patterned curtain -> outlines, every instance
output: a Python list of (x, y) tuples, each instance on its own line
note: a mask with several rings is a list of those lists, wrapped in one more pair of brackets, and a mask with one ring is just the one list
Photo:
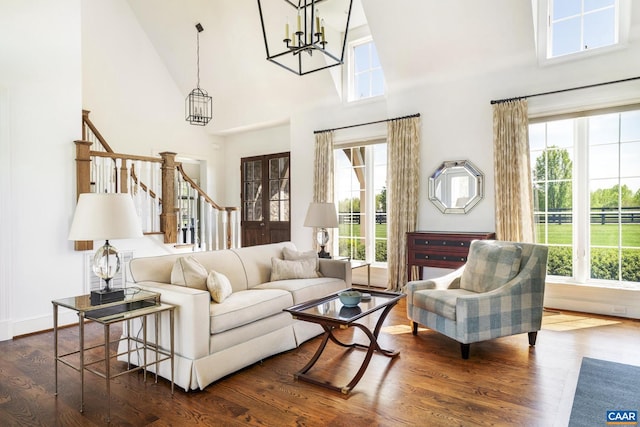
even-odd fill
[(528, 134), (528, 108), (526, 100), (517, 100), (494, 104), (493, 109), (495, 194), (496, 237), (500, 240), (534, 243), (534, 237), (532, 183)]
[[(333, 202), (334, 180), (333, 134), (332, 130), (315, 134), (314, 171), (313, 202)], [(317, 243), (316, 234), (318, 229), (314, 228), (312, 231), (312, 237), (313, 247), (317, 247)], [(333, 241), (334, 233), (334, 229), (328, 229), (331, 243)]]
[(416, 230), (418, 201), (419, 173), (420, 117), (390, 120), (387, 128), (388, 160), (387, 182), (388, 186), (387, 204), (388, 218), (387, 258), (388, 264), (388, 280), (387, 289), (393, 291), (400, 291), (407, 280), (407, 274), (406, 233)]

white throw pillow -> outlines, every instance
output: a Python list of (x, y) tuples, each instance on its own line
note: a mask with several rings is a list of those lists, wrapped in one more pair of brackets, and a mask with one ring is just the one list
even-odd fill
[(316, 260), (312, 259), (290, 260), (283, 260), (273, 257), (272, 258), (271, 281), (294, 279), (302, 279), (319, 277), (316, 268)]
[(201, 264), (192, 256), (178, 258), (174, 264), (171, 274), (171, 283), (175, 285), (179, 285), (203, 290), (207, 290), (206, 282), (208, 273), (205, 267)]
[(284, 260), (292, 261), (305, 260), (311, 259), (315, 261), (315, 269), (318, 276), (321, 276), (319, 269), (319, 261), (318, 254), (313, 250), (308, 251), (304, 252), (299, 252), (291, 249), (287, 247), (283, 247), (283, 254)]
[(213, 270), (209, 272), (206, 282), (206, 285), (210, 293), (213, 300), (217, 303), (222, 303), (228, 296), (232, 294), (232, 287), (230, 282), (228, 278), (223, 274)]

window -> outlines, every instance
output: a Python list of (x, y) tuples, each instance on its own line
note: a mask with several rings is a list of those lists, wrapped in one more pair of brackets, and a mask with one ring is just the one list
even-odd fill
[(355, 101), (374, 97), (384, 95), (384, 76), (375, 45), (370, 37), (353, 42), (350, 45), (349, 101)]
[(631, 22), (631, 0), (534, 0), (534, 29), (536, 33), (538, 58), (541, 64), (578, 58), (582, 56), (608, 52), (623, 47), (628, 40)]
[[(387, 143), (376, 144), (343, 148), (339, 148), (334, 151), (335, 165), (335, 199), (338, 204), (339, 228), (338, 226), (337, 253), (341, 256), (345, 256), (357, 260), (366, 260), (373, 263), (387, 263), (387, 220), (386, 197)], [(332, 249), (336, 254), (336, 247)]]
[(612, 45), (617, 42), (616, 0), (553, 0), (551, 10), (549, 30), (550, 30), (551, 50), (550, 56), (555, 57), (578, 52), (589, 49)]
[(536, 241), (549, 245), (548, 274), (572, 279), (580, 283), (596, 283), (606, 286), (620, 286), (640, 289), (640, 166), (640, 109), (627, 111), (588, 115), (584, 117), (531, 123), (529, 129), (534, 195), (534, 210), (536, 226)]

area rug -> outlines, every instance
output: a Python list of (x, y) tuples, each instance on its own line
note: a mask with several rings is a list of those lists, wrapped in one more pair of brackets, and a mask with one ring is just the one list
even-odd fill
[(640, 412), (640, 366), (635, 366), (585, 357), (582, 361), (569, 423), (569, 427), (607, 426), (607, 411), (619, 410)]

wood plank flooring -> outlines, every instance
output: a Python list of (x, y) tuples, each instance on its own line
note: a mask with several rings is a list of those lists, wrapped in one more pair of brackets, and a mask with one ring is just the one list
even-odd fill
[[(373, 426), (417, 425), (422, 426), (564, 426), (568, 421), (582, 356), (640, 365), (640, 321), (548, 310), (535, 348), (529, 348), (526, 334), (471, 345), (470, 360), (461, 360), (457, 343), (435, 332), (423, 330), (413, 337), (402, 301), (387, 318), (380, 340), (383, 347), (398, 349), (402, 352), (395, 360), (375, 354), (364, 377), (348, 397), (308, 383), (295, 381), (292, 374), (303, 367), (315, 351), (320, 340), (316, 338), (293, 350), (267, 359), (212, 384), (203, 391), (186, 392), (178, 388), (171, 398), (169, 381), (160, 379), (156, 385), (150, 376), (144, 383), (142, 373), (127, 374), (112, 381), (112, 425), (123, 426)], [(85, 412), (79, 413), (80, 391), (79, 374), (66, 366), (59, 367), (59, 395), (54, 397), (53, 342), (52, 331), (0, 342), (0, 426), (105, 426), (105, 381), (91, 374), (85, 375)], [(360, 350), (347, 351), (330, 344), (325, 356), (310, 373), (341, 385), (346, 384), (364, 356)], [(62, 345), (71, 349), (77, 342), (77, 328), (71, 327), (60, 331)], [(91, 323), (87, 328), (88, 341), (100, 342), (101, 327)], [(352, 328), (342, 333), (354, 334)]]

